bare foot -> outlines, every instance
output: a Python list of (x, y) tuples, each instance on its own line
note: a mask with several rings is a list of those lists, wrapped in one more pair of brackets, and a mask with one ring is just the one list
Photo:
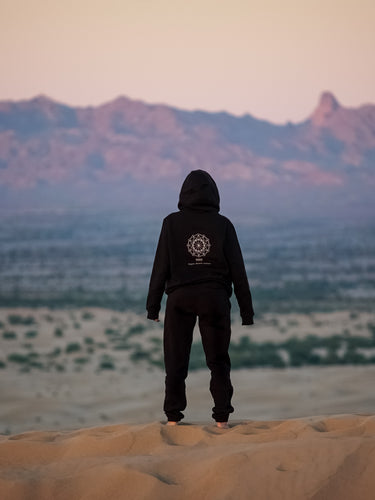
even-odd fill
[(171, 426), (175, 426), (179, 423), (176, 421), (168, 421), (166, 425)]
[(228, 422), (218, 422), (216, 423), (217, 427), (224, 429), (229, 429), (229, 425)]

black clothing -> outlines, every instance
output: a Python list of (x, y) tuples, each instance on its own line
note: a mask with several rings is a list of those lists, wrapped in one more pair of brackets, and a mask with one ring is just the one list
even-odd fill
[(215, 282), (220, 284), (226, 289), (229, 297), (232, 293), (232, 282), (239, 306), (243, 325), (253, 324), (253, 318), (254, 314), (251, 295), (241, 251), (235, 230), (230, 220), (218, 213), (220, 200), (218, 191), (214, 181), (208, 173), (198, 170), (190, 173), (183, 184), (178, 205), (181, 211), (170, 214), (164, 219), (160, 235), (150, 281), (149, 291), (146, 305), (149, 319), (157, 319), (160, 309), (160, 305), (163, 293), (168, 294), (179, 287), (199, 283)]
[(164, 356), (166, 372), (164, 410), (169, 420), (178, 421), (184, 417), (182, 412), (186, 407), (185, 380), (187, 376), (194, 327), (198, 316), (202, 341), (208, 367), (211, 371), (210, 391), (214, 400), (214, 404), (212, 416), (216, 421), (227, 422), (230, 413), (234, 411), (231, 401), (233, 390), (230, 378), (230, 359), (228, 353), (231, 332), (230, 323), (230, 301), (226, 292), (221, 286), (214, 283), (205, 283), (184, 288), (179, 288), (169, 294), (167, 300), (164, 327)]
[(214, 400), (213, 417), (216, 421), (226, 422), (233, 409), (231, 402), (233, 391), (230, 378), (230, 359), (228, 353), (231, 332), (230, 323), (230, 297), (232, 293), (232, 283), (240, 309), (243, 325), (253, 324), (254, 314), (251, 295), (241, 251), (234, 227), (227, 218), (219, 214), (220, 200), (216, 184), (207, 172), (197, 170), (189, 173), (182, 186), (178, 204), (179, 212), (171, 213), (163, 221), (151, 276), (147, 301), (147, 317), (153, 320), (158, 319), (163, 292), (168, 294), (164, 325), (164, 359), (166, 372), (164, 409), (169, 421), (180, 421), (184, 416), (182, 412), (186, 406), (185, 381), (187, 374), (194, 326), (197, 316), (207, 363), (211, 373), (210, 390)]

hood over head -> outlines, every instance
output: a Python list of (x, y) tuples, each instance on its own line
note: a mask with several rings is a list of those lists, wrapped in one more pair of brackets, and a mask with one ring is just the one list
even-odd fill
[(183, 183), (179, 197), (178, 207), (180, 210), (187, 209), (206, 211), (214, 211), (219, 212), (220, 208), (220, 199), (218, 189), (215, 182), (208, 172), (201, 170), (195, 170), (190, 172)]

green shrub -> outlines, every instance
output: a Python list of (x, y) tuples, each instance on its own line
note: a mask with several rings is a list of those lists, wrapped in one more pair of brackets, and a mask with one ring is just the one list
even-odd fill
[(81, 324), (78, 322), (74, 322), (74, 328), (76, 329), (80, 329), (81, 328)]
[(29, 352), (27, 355), (29, 359), (39, 358), (37, 357), (39, 357), (39, 353), (34, 351), (33, 352)]
[(151, 358), (151, 360), (150, 360), (153, 365), (159, 368), (164, 369), (165, 365), (164, 364), (164, 358), (161, 356), (157, 358)]
[(348, 350), (358, 348), (356, 347), (367, 348), (373, 347), (373, 342), (371, 338), (360, 336), (350, 336), (346, 337), (346, 341)]
[(131, 361), (137, 363), (143, 360), (149, 360), (150, 356), (150, 353), (142, 348), (143, 347), (138, 347), (131, 353), (130, 357)]
[(64, 333), (62, 329), (60, 327), (56, 327), (54, 331), (54, 336), (59, 338), (63, 337)]
[(63, 350), (59, 347), (55, 347), (49, 354), (48, 352), (48, 356), (51, 357), (56, 357), (60, 355), (62, 351)]
[(257, 366), (261, 366), (265, 367), (266, 366), (276, 368), (283, 368), (286, 366), (285, 362), (278, 351), (276, 344), (270, 342), (266, 342), (259, 345), (259, 349), (256, 352), (256, 356), (255, 358)]
[(118, 334), (119, 332), (118, 330), (111, 328), (106, 328), (104, 333), (109, 336)]
[(101, 359), (99, 365), (99, 369), (102, 370), (114, 370), (115, 368), (115, 366), (113, 358), (107, 355), (104, 355)]
[(85, 344), (89, 345), (93, 345), (94, 343), (94, 342), (93, 338), (89, 337), (85, 337), (84, 340)]
[(362, 354), (357, 352), (356, 349), (351, 347), (351, 348), (347, 350), (342, 359), (343, 363), (348, 364), (356, 364), (354, 365), (361, 364), (368, 364), (370, 360), (369, 360)]
[(10, 362), (19, 363), (28, 363), (29, 361), (29, 356), (21, 353), (12, 353), (7, 356), (7, 360)]
[(289, 327), (290, 326), (298, 326), (299, 324), (298, 320), (294, 319), (288, 319), (287, 323)]
[(121, 341), (123, 342), (117, 342), (117, 343), (113, 345), (113, 349), (118, 350), (128, 350), (132, 348), (132, 346), (125, 341)]
[(162, 343), (157, 341), (161, 340), (157, 338), (151, 338), (150, 341), (151, 345), (151, 349), (150, 352), (153, 353), (160, 353), (162, 350)]
[(82, 364), (81, 365), (86, 363), (90, 360), (89, 359), (88, 357), (79, 357), (74, 359), (74, 362), (78, 364)]
[(341, 363), (341, 359), (339, 356), (337, 351), (340, 349), (343, 343), (343, 336), (335, 334), (333, 336), (325, 338), (321, 338), (316, 342), (319, 343), (319, 347), (324, 348), (322, 349), (327, 349), (327, 355), (320, 359), (321, 363), (329, 365), (335, 365)]
[(34, 330), (30, 330), (26, 332), (25, 333), (25, 337), (30, 338), (34, 338), (38, 335), (38, 331)]
[(95, 317), (94, 314), (88, 311), (84, 311), (83, 313), (82, 311), (81, 318), (84, 320), (90, 320), (94, 318)]
[(6, 363), (2, 360), (0, 360), (0, 369), (2, 369), (6, 368)]
[(17, 338), (17, 334), (13, 331), (4, 331), (2, 337), (7, 340), (12, 340)]
[(324, 323), (320, 320), (316, 320), (314, 321), (313, 322), (314, 326), (319, 327), (323, 326)]
[(137, 324), (132, 326), (128, 329), (127, 336), (132, 336), (141, 334), (145, 331), (146, 327), (143, 324), (139, 323)]
[(3, 328), (5, 325), (5, 323), (0, 320), (0, 328)]
[(257, 366), (267, 366), (281, 368), (285, 366), (285, 363), (278, 351), (278, 344), (270, 342), (258, 343), (253, 342), (248, 336), (242, 336), (237, 344), (233, 343), (230, 349), (230, 355), (233, 369), (256, 367)]
[(157, 346), (161, 347), (163, 342), (163, 340), (159, 337), (153, 337), (150, 339), (150, 343), (151, 342)]
[(8, 315), (8, 322), (13, 325), (31, 325), (36, 323), (34, 317), (32, 316), (23, 316), (16, 314), (12, 314)]
[(73, 342), (66, 345), (65, 351), (67, 354), (70, 353), (77, 352), (81, 350), (81, 345), (77, 342)]
[(321, 362), (320, 357), (316, 353), (312, 352), (313, 348), (320, 347), (318, 336), (310, 335), (304, 339), (299, 339), (295, 337), (290, 338), (281, 345), (288, 351), (290, 361), (290, 365), (295, 367), (312, 364), (315, 365)]
[(372, 345), (375, 346), (375, 323), (373, 323), (369, 322), (368, 324), (367, 322), (367, 327), (372, 338)]
[(29, 365), (27, 366), (40, 369), (44, 369), (45, 367), (42, 362), (39, 361), (34, 359), (30, 359), (32, 360), (29, 360)]

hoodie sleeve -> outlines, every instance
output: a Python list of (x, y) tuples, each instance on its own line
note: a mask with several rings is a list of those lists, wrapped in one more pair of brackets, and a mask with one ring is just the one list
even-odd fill
[(147, 313), (148, 311), (147, 318), (154, 320), (158, 318), (161, 305), (161, 300), (165, 289), (165, 285), (169, 275), (169, 257), (167, 239), (167, 224), (164, 218), (158, 243), (151, 275), (146, 305)]
[(225, 244), (225, 252), (229, 267), (235, 295), (239, 306), (243, 325), (249, 325), (253, 324), (253, 320), (254, 312), (252, 302), (252, 298), (248, 281), (245, 268), (242, 254), (234, 226), (229, 220), (229, 222)]

